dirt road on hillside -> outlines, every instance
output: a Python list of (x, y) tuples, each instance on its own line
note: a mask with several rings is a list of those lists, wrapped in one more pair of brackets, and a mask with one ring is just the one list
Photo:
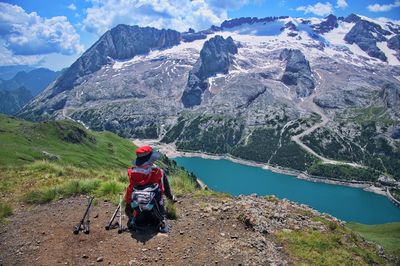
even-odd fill
[[(321, 116), (322, 121), (316, 124), (299, 134), (291, 137), (291, 140), (295, 142), (299, 145), (305, 150), (309, 153), (318, 158), (324, 163), (329, 164), (341, 164), (348, 165), (354, 167), (361, 168), (365, 168), (365, 166), (355, 163), (340, 161), (329, 159), (317, 153), (305, 144), (302, 142), (301, 138), (305, 136), (310, 134), (319, 128), (324, 127), (330, 120), (330, 118), (326, 116), (323, 110), (319, 106), (314, 103), (314, 98), (318, 96), (321, 92), (324, 86), (325, 79), (320, 78), (317, 83), (316, 89), (314, 91), (312, 95), (311, 95), (303, 101), (298, 104), (299, 107), (305, 110), (310, 111), (316, 113)], [(321, 77), (321, 73), (317, 72), (319, 77)]]

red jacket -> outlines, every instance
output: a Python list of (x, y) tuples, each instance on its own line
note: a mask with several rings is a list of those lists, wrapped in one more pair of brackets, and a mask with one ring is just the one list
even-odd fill
[(135, 186), (141, 186), (153, 184), (158, 184), (161, 190), (162, 195), (164, 192), (164, 187), (162, 179), (163, 179), (163, 172), (160, 168), (153, 166), (150, 165), (142, 167), (133, 167), (128, 169), (128, 175), (130, 183), (127, 189), (125, 196), (125, 202), (130, 205), (132, 192)]

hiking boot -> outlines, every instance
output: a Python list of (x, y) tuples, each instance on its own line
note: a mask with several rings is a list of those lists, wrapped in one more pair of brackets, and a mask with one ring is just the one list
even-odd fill
[(169, 231), (169, 229), (165, 222), (166, 221), (162, 221), (159, 226), (158, 231), (161, 233), (168, 233)]

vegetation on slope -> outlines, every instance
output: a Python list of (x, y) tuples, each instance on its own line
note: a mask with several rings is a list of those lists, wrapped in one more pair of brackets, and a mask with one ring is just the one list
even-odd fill
[(4, 116), (0, 116), (0, 163), (3, 167), (22, 165), (39, 160), (46, 160), (53, 161), (61, 165), (66, 165), (90, 169), (91, 168), (112, 169), (125, 167), (129, 165), (134, 153), (134, 145), (129, 141), (109, 132), (94, 132), (86, 130), (83, 126), (75, 122), (66, 120), (62, 121), (50, 121), (39, 123), (33, 123)]
[[(123, 193), (128, 183), (126, 171), (135, 157), (134, 151), (136, 147), (129, 141), (109, 132), (94, 132), (87, 130), (80, 124), (70, 121), (51, 121), (39, 123), (33, 123), (5, 116), (0, 115), (0, 219), (10, 215), (12, 211), (11, 207), (17, 201), (32, 204), (39, 204), (48, 202), (61, 197), (67, 197), (79, 194), (89, 194), (97, 197), (110, 199), (116, 202)], [(167, 171), (172, 188), (177, 195), (192, 192), (198, 189), (195, 180), (195, 176), (188, 173), (164, 156), (158, 163)]]
[(389, 141), (384, 134), (380, 133), (385, 131), (387, 127), (393, 124), (392, 120), (386, 120), (382, 117), (378, 120), (370, 116), (371, 109), (368, 107), (362, 117), (366, 116), (372, 120), (363, 119), (359, 120), (354, 120), (359, 124), (349, 125), (346, 119), (338, 125), (338, 130), (355, 127), (354, 131), (356, 135), (353, 139), (344, 137), (348, 133), (342, 132), (340, 135), (333, 130), (325, 129), (321, 128), (302, 138), (305, 144), (323, 156), (337, 160), (357, 162), (373, 169), (392, 176), (398, 180), (400, 177), (400, 143), (397, 141)]
[(392, 189), (390, 190), (392, 191), (390, 191), (393, 197), (399, 201), (400, 201), (400, 189), (394, 189), (396, 188)]
[(355, 223), (348, 223), (347, 226), (354, 231), (357, 232), (366, 239), (377, 243), (383, 247), (387, 253), (395, 256), (400, 257), (400, 223), (399, 222), (395, 223), (391, 223), (378, 225), (367, 225)]
[(340, 227), (336, 227), (324, 232), (311, 230), (301, 231), (284, 230), (276, 234), (278, 239), (283, 245), (285, 249), (291, 257), (295, 259), (296, 264), (303, 265), (381, 265), (385, 264), (384, 259), (379, 256), (374, 248), (368, 245), (359, 237), (350, 231)]
[(307, 170), (308, 174), (319, 177), (324, 178), (340, 179), (346, 181), (356, 180), (361, 181), (372, 181), (370, 182), (376, 181), (379, 177), (379, 172), (375, 170), (368, 168), (358, 168), (352, 167), (348, 165), (338, 165), (317, 163), (313, 165)]
[(288, 122), (287, 117), (275, 117), (264, 126), (260, 126), (253, 128), (245, 128), (244, 122), (239, 117), (225, 117), (218, 115), (202, 115), (195, 117), (187, 117), (181, 116), (176, 125), (169, 129), (162, 140), (162, 142), (170, 143), (176, 141), (176, 146), (179, 150), (205, 152), (215, 154), (228, 154), (245, 159), (264, 163), (268, 162), (273, 165), (296, 169), (304, 171), (316, 161), (316, 158), (306, 152), (299, 146), (290, 139), (291, 135), (300, 133), (302, 127), (308, 127), (320, 120), (318, 115), (313, 114), (309, 118), (299, 119), (290, 126), (286, 127), (281, 133), (282, 125)]

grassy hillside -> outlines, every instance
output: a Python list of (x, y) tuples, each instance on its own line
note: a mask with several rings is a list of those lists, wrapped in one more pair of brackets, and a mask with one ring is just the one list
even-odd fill
[(3, 167), (14, 167), (38, 160), (46, 160), (55, 161), (59, 164), (70, 165), (78, 167), (93, 168), (123, 168), (129, 165), (134, 155), (134, 145), (129, 141), (121, 138), (116, 135), (109, 132), (100, 132), (100, 133), (89, 131), (79, 124), (71, 121), (53, 121), (38, 123), (33, 123), (16, 119), (11, 117), (0, 115), (0, 165)]
[(360, 234), (366, 239), (377, 243), (383, 247), (388, 253), (395, 256), (400, 257), (400, 222), (396, 223), (391, 223), (379, 225), (366, 225), (355, 223), (348, 223), (347, 226)]
[[(45, 203), (61, 197), (67, 197), (79, 194), (90, 194), (102, 198), (107, 198), (116, 201), (123, 193), (128, 183), (126, 171), (135, 157), (135, 146), (129, 141), (109, 132), (94, 132), (86, 129), (81, 125), (72, 121), (51, 121), (39, 123), (33, 123), (5, 116), (0, 115), (0, 220), (12, 213), (12, 207), (18, 202), (33, 204)], [(165, 157), (158, 162), (168, 172), (172, 188), (177, 195), (196, 190), (195, 178)]]

